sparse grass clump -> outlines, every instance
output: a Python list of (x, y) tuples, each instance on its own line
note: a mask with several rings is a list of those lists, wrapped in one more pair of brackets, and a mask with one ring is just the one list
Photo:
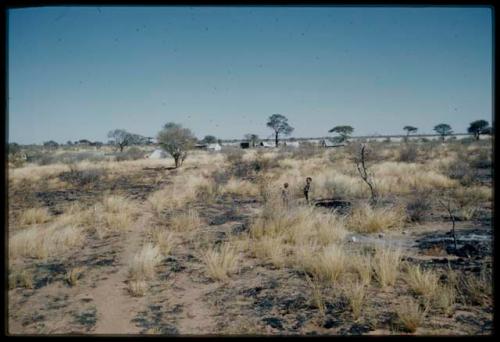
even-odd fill
[(310, 273), (317, 279), (324, 282), (334, 283), (338, 281), (342, 275), (346, 273), (348, 269), (348, 265), (349, 257), (342, 246), (333, 244), (322, 248), (316, 252), (312, 248), (305, 250), (307, 252), (299, 256), (298, 255), (299, 261), (304, 271)]
[(186, 232), (195, 230), (199, 228), (202, 224), (201, 220), (197, 211), (193, 209), (190, 209), (186, 212), (184, 212), (174, 215), (170, 218), (169, 225), (170, 229), (177, 232)]
[(128, 290), (131, 295), (135, 297), (141, 297), (145, 295), (148, 287), (146, 281), (142, 280), (129, 280), (128, 285)]
[(222, 281), (227, 281), (232, 273), (236, 272), (238, 265), (238, 255), (236, 249), (232, 246), (227, 244), (223, 244), (220, 248), (212, 248), (207, 250), (202, 253), (202, 259), (205, 264), (207, 268), (207, 274), (214, 279)]
[(93, 227), (99, 238), (103, 238), (111, 233), (116, 232), (125, 231), (133, 225), (138, 212), (136, 205), (130, 200), (124, 197), (118, 196), (108, 196), (103, 199), (102, 203), (95, 205), (93, 209), (94, 220), (94, 227)]
[(376, 249), (375, 254), (373, 258), (373, 267), (375, 272), (375, 276), (377, 280), (382, 287), (390, 286), (394, 285), (398, 276), (402, 253), (400, 249), (396, 249), (388, 247), (380, 247)]
[(400, 305), (397, 307), (396, 312), (398, 318), (404, 330), (411, 333), (414, 333), (418, 327), (422, 325), (426, 312), (426, 311), (421, 309), (419, 303), (408, 297), (406, 300), (400, 302)]
[(174, 233), (170, 231), (161, 228), (157, 228), (152, 231), (152, 240), (154, 244), (158, 247), (160, 251), (164, 256), (168, 256), (171, 252), (174, 247), (175, 239)]
[(29, 289), (33, 289), (33, 275), (31, 271), (26, 269), (18, 270), (16, 270), (16, 269), (9, 273), (9, 289), (13, 289), (17, 287), (21, 287)]
[(363, 310), (363, 307), (366, 303), (366, 288), (364, 283), (358, 282), (347, 282), (343, 287), (342, 291), (348, 300), (350, 308), (351, 308), (353, 317), (356, 321), (359, 319)]
[(79, 246), (81, 247), (85, 238), (85, 235), (81, 228), (71, 225), (62, 227), (54, 224), (48, 227), (35, 227), (24, 230), (12, 236), (9, 242), (9, 256), (14, 259), (20, 257), (31, 257), (44, 260), (48, 258), (63, 254), (67, 251)]
[(354, 207), (348, 221), (348, 227), (354, 231), (361, 233), (374, 233), (384, 231), (390, 229), (394, 229), (403, 227), (406, 217), (405, 209), (401, 206), (385, 207), (373, 207), (366, 203), (362, 203), (361, 205)]
[(41, 208), (34, 208), (28, 209), (22, 212), (19, 218), (19, 225), (24, 226), (36, 224), (42, 224), (49, 221), (51, 217), (50, 213), (47, 208), (43, 207)]
[(407, 267), (405, 280), (410, 287), (413, 293), (417, 295), (421, 295), (429, 301), (433, 299), (438, 295), (439, 285), (439, 276), (434, 272), (430, 270), (424, 270), (418, 265), (411, 265)]
[(81, 267), (76, 267), (69, 270), (66, 275), (66, 279), (67, 283), (71, 286), (76, 286), (78, 283), (78, 281), (82, 276), (84, 269)]
[(129, 271), (130, 279), (135, 280), (145, 280), (152, 279), (155, 274), (155, 267), (160, 263), (162, 259), (160, 249), (156, 246), (148, 243), (143, 246), (141, 250), (134, 255), (129, 266)]

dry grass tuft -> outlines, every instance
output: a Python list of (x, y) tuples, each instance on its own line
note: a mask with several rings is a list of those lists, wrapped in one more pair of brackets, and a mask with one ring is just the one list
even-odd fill
[(155, 267), (160, 263), (162, 259), (160, 251), (158, 247), (148, 243), (143, 246), (141, 250), (134, 255), (131, 262), (129, 266), (129, 278), (133, 280), (145, 280), (152, 279), (155, 275)]
[(312, 302), (315, 307), (319, 310), (320, 318), (324, 318), (326, 313), (326, 307), (324, 298), (321, 289), (320, 285), (311, 280), (309, 276), (306, 275), (306, 280), (312, 291)]
[(366, 288), (364, 283), (358, 282), (348, 282), (343, 286), (342, 291), (348, 300), (354, 319), (357, 320), (360, 318), (364, 304), (366, 304)]
[(174, 247), (175, 243), (175, 234), (172, 232), (161, 228), (157, 228), (152, 231), (152, 242), (158, 247), (160, 251), (164, 256), (168, 256), (171, 252)]
[(421, 310), (419, 303), (410, 298), (405, 299), (407, 300), (402, 301), (396, 310), (397, 316), (401, 324), (403, 329), (408, 332), (414, 333), (418, 327), (422, 324), (427, 310)]
[(236, 250), (233, 246), (227, 244), (223, 244), (219, 249), (214, 249), (212, 248), (207, 250), (202, 253), (202, 259), (205, 264), (207, 268), (207, 272), (209, 276), (216, 280), (227, 281), (232, 273), (236, 272), (238, 267), (238, 254)]
[(333, 244), (322, 248), (317, 252), (312, 248), (302, 250), (302, 255), (299, 256), (298, 259), (304, 271), (310, 273), (317, 279), (321, 281), (334, 283), (340, 279), (340, 277), (348, 271), (349, 264), (348, 266), (349, 257), (343, 248), (339, 245)]
[(14, 259), (20, 257), (31, 257), (39, 259), (46, 259), (50, 257), (54, 257), (62, 254), (78, 246), (82, 246), (85, 237), (84, 233), (81, 229), (74, 226), (65, 226), (61, 227), (57, 225), (53, 225), (45, 228), (37, 227), (29, 228), (14, 235), (10, 238), (9, 245), (9, 256)]
[(380, 247), (376, 249), (375, 254), (373, 258), (373, 267), (375, 272), (375, 276), (379, 283), (382, 287), (391, 286), (395, 284), (397, 277), (399, 273), (399, 269), (401, 261), (402, 254), (400, 249), (396, 249), (387, 247)]
[(403, 227), (406, 217), (406, 209), (402, 206), (398, 206), (379, 208), (374, 208), (366, 203), (361, 204), (361, 205), (354, 207), (348, 221), (348, 227), (352, 230), (361, 233), (374, 233), (384, 231), (390, 229), (395, 229)]
[(405, 276), (405, 280), (410, 287), (413, 293), (417, 295), (421, 295), (428, 300), (432, 300), (438, 294), (439, 286), (439, 276), (434, 272), (430, 270), (424, 270), (418, 265), (408, 265)]
[(26, 269), (22, 269), (24, 270), (15, 270), (9, 274), (9, 289), (13, 289), (17, 287), (21, 287), (29, 289), (33, 289), (33, 276), (32, 272)]
[(145, 295), (148, 287), (146, 281), (142, 280), (130, 280), (128, 283), (128, 290), (131, 295), (135, 297), (141, 297)]
[(189, 209), (188, 211), (175, 215), (170, 218), (169, 226), (173, 231), (182, 232), (186, 232), (195, 230), (201, 227), (202, 223), (198, 213), (195, 209)]
[(82, 276), (84, 269), (81, 267), (75, 267), (68, 271), (66, 275), (66, 279), (67, 283), (71, 286), (76, 286), (78, 282), (78, 281)]
[(22, 212), (19, 218), (19, 225), (24, 226), (36, 224), (41, 224), (47, 222), (51, 219), (51, 216), (47, 208), (41, 207), (43, 208), (32, 208)]

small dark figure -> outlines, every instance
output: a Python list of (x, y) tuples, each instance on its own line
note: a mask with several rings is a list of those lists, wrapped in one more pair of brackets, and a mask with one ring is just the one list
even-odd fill
[(304, 187), (304, 195), (306, 199), (306, 201), (309, 205), (309, 193), (311, 185), (312, 178), (311, 177), (307, 177), (306, 180), (306, 185)]
[(288, 183), (284, 183), (282, 191), (282, 195), (283, 203), (286, 207), (288, 207), (289, 201), (289, 192), (288, 188), (289, 184)]

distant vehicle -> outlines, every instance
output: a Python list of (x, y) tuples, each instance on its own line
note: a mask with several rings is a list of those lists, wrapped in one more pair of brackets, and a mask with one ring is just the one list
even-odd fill
[(246, 149), (250, 147), (250, 143), (248, 142), (242, 142), (241, 141), (240, 146), (242, 149)]

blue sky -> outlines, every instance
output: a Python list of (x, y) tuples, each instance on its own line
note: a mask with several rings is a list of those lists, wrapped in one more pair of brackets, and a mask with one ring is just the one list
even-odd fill
[(265, 121), (273, 112), (288, 116), (295, 137), (326, 136), (329, 129), (337, 125), (353, 125), (355, 135), (404, 133), (402, 126), (411, 125), (419, 127), (419, 133), (433, 133), (432, 128), (440, 122), (449, 123), (456, 132), (465, 132), (470, 122), (477, 119), (492, 121), (492, 11), (485, 7), (211, 7), (40, 7), (9, 10), (8, 42), (9, 140), (24, 144), (84, 139), (106, 141), (108, 130), (120, 128), (142, 135), (155, 136), (166, 122), (173, 121), (191, 129), (199, 137), (210, 134), (223, 139), (240, 138), (246, 133), (256, 133), (265, 139), (272, 134)]

